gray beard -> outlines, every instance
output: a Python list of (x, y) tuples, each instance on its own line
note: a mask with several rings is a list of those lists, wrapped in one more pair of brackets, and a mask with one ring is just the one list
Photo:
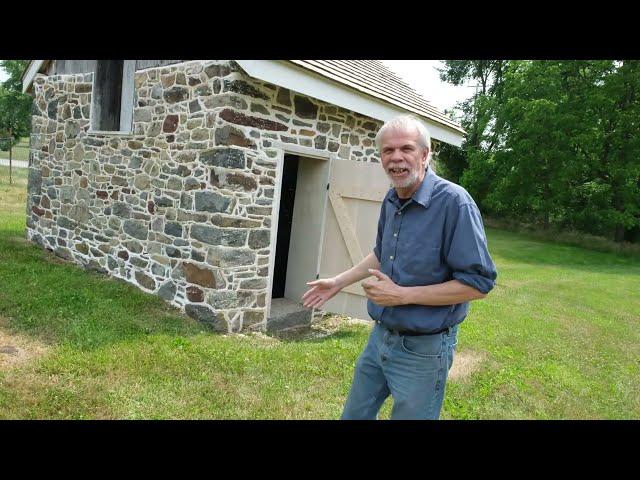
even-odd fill
[(394, 188), (407, 188), (414, 184), (418, 180), (419, 176), (417, 170), (411, 170), (407, 178), (403, 180), (395, 179), (387, 172), (387, 175), (391, 181)]

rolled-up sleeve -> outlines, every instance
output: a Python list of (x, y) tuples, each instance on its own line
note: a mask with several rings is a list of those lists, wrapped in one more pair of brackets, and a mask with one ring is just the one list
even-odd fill
[(476, 289), (485, 295), (494, 288), (497, 275), (497, 270), (488, 250), (486, 238), (480, 213), (475, 205), (471, 203), (466, 203), (458, 207), (457, 218), (452, 224), (452, 231), (447, 236), (449, 240), (445, 254), (447, 263), (451, 269), (453, 278)]

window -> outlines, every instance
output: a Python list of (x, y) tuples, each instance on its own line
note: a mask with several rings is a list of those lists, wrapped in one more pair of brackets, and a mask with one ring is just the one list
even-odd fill
[(110, 132), (131, 133), (132, 121), (135, 60), (97, 60), (95, 69), (92, 92), (91, 125), (91, 131)]

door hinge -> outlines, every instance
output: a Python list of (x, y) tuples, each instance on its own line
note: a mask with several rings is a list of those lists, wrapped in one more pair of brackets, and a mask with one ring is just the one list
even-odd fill
[(319, 273), (317, 273), (315, 278), (318, 279), (319, 279), (320, 276)]
[(330, 186), (330, 183), (327, 183), (326, 189), (329, 190)]

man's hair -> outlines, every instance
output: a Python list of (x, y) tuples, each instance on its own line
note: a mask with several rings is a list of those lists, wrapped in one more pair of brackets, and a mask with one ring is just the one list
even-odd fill
[(431, 156), (431, 137), (429, 131), (422, 121), (412, 115), (401, 115), (385, 122), (378, 132), (375, 139), (378, 151), (380, 151), (383, 136), (389, 131), (395, 131), (410, 132), (418, 130), (418, 142), (421, 147), (429, 149), (429, 160)]

